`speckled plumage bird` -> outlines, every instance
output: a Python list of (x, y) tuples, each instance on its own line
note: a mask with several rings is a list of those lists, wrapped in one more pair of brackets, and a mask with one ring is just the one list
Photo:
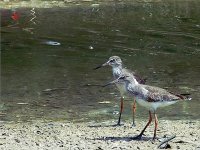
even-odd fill
[(133, 76), (131, 76), (124, 74), (117, 79), (105, 85), (106, 86), (110, 84), (119, 83), (124, 83), (125, 88), (127, 92), (128, 93), (135, 98), (136, 98), (136, 102), (140, 105), (148, 109), (149, 111), (149, 120), (147, 124), (138, 136), (134, 137), (137, 139), (141, 139), (142, 136), (144, 132), (151, 122), (152, 120), (152, 113), (154, 114), (155, 122), (154, 134), (153, 139), (157, 138), (156, 137), (156, 133), (157, 129), (158, 121), (156, 113), (157, 108), (162, 107), (168, 106), (173, 104), (179, 101), (186, 100), (190, 100), (192, 99), (187, 96), (190, 94), (173, 94), (173, 93), (166, 90), (158, 87), (140, 84)]
[[(108, 65), (112, 67), (112, 71), (114, 79), (120, 78), (119, 77), (123, 74), (124, 76), (125, 74), (131, 76), (133, 76), (140, 84), (144, 84), (146, 81), (146, 79), (143, 79), (137, 75), (136, 74), (136, 73), (125, 68), (123, 66), (121, 58), (118, 56), (114, 56), (110, 57), (108, 61), (105, 63), (95, 68), (96, 69), (98, 69), (105, 66), (109, 66)], [(117, 124), (118, 125), (120, 125), (122, 112), (123, 112), (123, 108), (124, 98), (126, 94), (126, 90), (123, 83), (116, 83), (116, 85), (118, 89), (120, 92), (121, 99), (120, 110), (119, 118)], [(134, 99), (133, 108), (133, 124), (131, 125), (135, 126), (135, 119), (136, 103)]]

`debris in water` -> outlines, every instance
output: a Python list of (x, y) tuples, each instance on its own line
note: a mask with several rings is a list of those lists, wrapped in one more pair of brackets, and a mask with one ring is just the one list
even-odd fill
[(109, 101), (104, 101), (100, 102), (97, 103), (101, 104), (108, 104), (112, 102)]
[(93, 46), (89, 46), (89, 49), (92, 50), (95, 48)]
[(19, 105), (27, 105), (29, 103), (16, 103)]
[(61, 43), (54, 41), (45, 41), (44, 44), (55, 46), (57, 46), (61, 45)]
[(92, 7), (98, 7), (100, 5), (97, 3), (95, 4), (91, 4)]
[(20, 16), (18, 12), (14, 11), (11, 16), (11, 17), (14, 21), (18, 21), (20, 17)]
[(29, 11), (31, 11), (32, 19), (31, 17), (30, 22), (33, 22), (31, 23), (36, 24), (36, 22), (34, 21), (36, 17), (35, 12), (35, 8), (33, 8)]
[(55, 88), (51, 89), (46, 89), (41, 92), (49, 92), (59, 90), (66, 90), (68, 88)]

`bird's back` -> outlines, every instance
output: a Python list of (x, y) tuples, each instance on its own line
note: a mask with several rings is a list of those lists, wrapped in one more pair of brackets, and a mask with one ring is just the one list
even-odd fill
[(150, 102), (164, 101), (168, 102), (173, 101), (184, 100), (189, 99), (185, 96), (180, 94), (175, 94), (166, 90), (167, 89), (163, 89), (158, 87), (146, 85), (140, 85), (149, 92), (148, 93), (146, 96), (146, 100)]
[(138, 81), (137, 82), (141, 84), (145, 84), (146, 83), (146, 79), (143, 78), (136, 74), (135, 72), (125, 68), (123, 68), (123, 72), (126, 72), (131, 75), (135, 77), (134, 78)]

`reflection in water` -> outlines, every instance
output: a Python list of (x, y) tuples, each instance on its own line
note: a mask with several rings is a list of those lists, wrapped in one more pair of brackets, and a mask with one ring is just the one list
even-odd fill
[[(20, 120), (25, 121), (33, 119), (74, 120), (96, 120), (111, 119), (117, 116), (116, 110), (119, 110), (119, 94), (115, 87), (101, 88), (97, 86), (84, 86), (87, 84), (102, 84), (113, 79), (110, 68), (103, 68), (97, 71), (91, 69), (103, 62), (112, 55), (119, 55), (123, 60), (126, 66), (131, 69), (139, 71), (138, 73), (148, 78), (148, 84), (167, 88), (174, 91), (179, 91), (183, 93), (192, 93), (193, 100), (189, 102), (178, 103), (175, 105), (159, 110), (160, 117), (166, 117), (170, 119), (195, 119), (199, 118), (199, 111), (200, 104), (198, 103), (200, 86), (199, 78), (200, 68), (200, 4), (198, 1), (186, 2), (173, 2), (116, 4), (102, 5), (98, 7), (84, 6), (77, 6), (68, 8), (36, 9), (37, 17), (34, 21), (38, 24), (27, 24), (27, 27), (34, 28), (33, 34), (26, 32), (20, 28), (10, 28), (5, 26), (10, 23), (6, 14), (2, 18), (3, 25), (2, 30), (2, 87), (0, 111), (0, 118), (3, 120)], [(131, 106), (132, 100), (129, 98), (125, 104), (125, 110), (123, 118), (131, 118)], [(22, 19), (21, 24), (31, 12), (27, 9), (19, 9)], [(138, 106), (137, 113), (137, 117), (142, 118), (147, 116), (146, 110)], [(55, 46), (50, 44), (45, 44), (44, 41), (55, 41), (63, 44)], [(109, 103), (99, 103), (104, 101), (109, 101)]]

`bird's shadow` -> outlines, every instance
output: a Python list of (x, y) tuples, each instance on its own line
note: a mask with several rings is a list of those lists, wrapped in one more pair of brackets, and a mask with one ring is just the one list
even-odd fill
[[(148, 141), (152, 140), (152, 137), (146, 137), (144, 134), (140, 139), (136, 138), (137, 136), (138, 135), (131, 137), (107, 137), (95, 138), (91, 140), (96, 140), (109, 141), (107, 140), (114, 141), (128, 141), (126, 142), (131, 141)], [(96, 125), (88, 125), (88, 127), (92, 128), (96, 128), (103, 127), (101, 128), (106, 127), (121, 127), (125, 124), (117, 125), (119, 124), (107, 124), (109, 125), (105, 124), (98, 124)]]
[(100, 124), (98, 125), (88, 125), (88, 127), (92, 128), (105, 127), (120, 127), (124, 125), (122, 124), (120, 125), (116, 124), (104, 125)]
[(96, 138), (92, 139), (95, 140), (110, 141), (128, 141), (126, 142), (133, 141), (148, 141), (152, 140), (152, 137), (143, 137), (140, 139), (136, 138), (136, 136), (134, 137), (106, 137)]

